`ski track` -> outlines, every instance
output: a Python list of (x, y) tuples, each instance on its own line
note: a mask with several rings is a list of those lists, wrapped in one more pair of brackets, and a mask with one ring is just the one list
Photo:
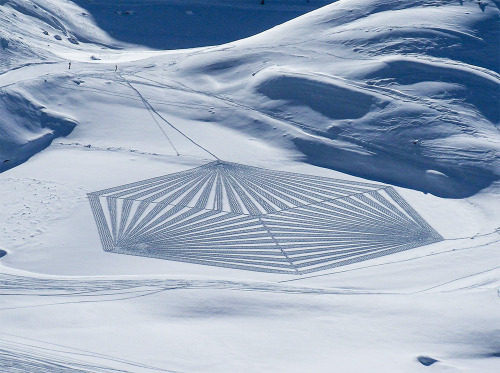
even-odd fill
[(145, 156), (149, 156), (173, 160), (179, 157), (185, 158), (189, 158), (206, 161), (210, 162), (212, 159), (200, 157), (192, 155), (181, 154), (178, 156), (170, 154), (166, 154), (153, 152), (142, 151), (138, 149), (127, 148), (111, 146), (99, 146), (88, 144), (84, 144), (76, 142), (69, 143), (57, 142), (53, 142), (52, 147), (69, 147), (74, 148), (85, 151), (101, 151), (110, 152), (127, 153), (131, 153), (137, 155)]
[[(27, 308), (51, 305), (93, 302), (103, 302), (124, 300), (151, 295), (174, 290), (222, 290), (260, 292), (283, 294), (320, 295), (328, 296), (345, 295), (371, 295), (376, 294), (399, 295), (434, 292), (441, 287), (471, 277), (496, 270), (500, 267), (496, 267), (483, 271), (460, 277), (434, 286), (411, 292), (402, 292), (376, 291), (342, 288), (330, 288), (291, 286), (284, 283), (338, 274), (411, 261), (461, 251), (496, 245), (500, 242), (500, 238), (495, 237), (486, 243), (418, 256), (411, 258), (376, 264), (365, 265), (360, 267), (298, 278), (273, 282), (240, 281), (224, 280), (203, 280), (177, 279), (156, 277), (146, 278), (124, 278), (29, 276), (0, 273), (0, 296), (24, 296), (46, 298), (67, 299), (63, 301), (18, 307), (1, 307), (0, 311), (19, 308)], [(481, 285), (485, 280), (481, 280), (477, 285), (472, 284), (468, 286), (445, 290), (446, 292), (466, 290)], [(498, 235), (496, 231), (491, 234)]]
[(131, 279), (123, 278), (119, 279), (113, 278), (106, 279), (85, 277), (75, 278), (64, 278), (34, 277), (6, 274), (0, 274), (0, 296), (73, 297), (80, 297), (113, 296), (134, 293), (144, 293), (156, 291), (162, 291), (186, 289), (211, 289), (264, 292), (294, 294), (324, 294), (328, 295), (370, 293), (366, 292), (342, 289), (330, 289), (288, 286), (274, 283), (221, 280), (197, 280), (153, 278)]
[(28, 372), (45, 373), (105, 373), (120, 372), (124, 373), (145, 372), (174, 372), (174, 371), (156, 367), (95, 352), (73, 348), (65, 345), (49, 343), (42, 341), (4, 333), (0, 333), (0, 367), (7, 368), (9, 373), (24, 373)]

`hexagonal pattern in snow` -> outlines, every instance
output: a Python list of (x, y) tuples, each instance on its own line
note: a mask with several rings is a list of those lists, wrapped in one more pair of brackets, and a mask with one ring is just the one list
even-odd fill
[(392, 187), (381, 185), (277, 171), (220, 161), (216, 161), (197, 168), (104, 190), (88, 194), (104, 250), (111, 252), (240, 269), (276, 273), (303, 274), (353, 263), (441, 241), (442, 237), (425, 222)]

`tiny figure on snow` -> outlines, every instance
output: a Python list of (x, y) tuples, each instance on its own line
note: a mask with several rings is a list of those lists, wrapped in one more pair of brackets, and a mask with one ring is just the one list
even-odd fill
[(70, 71), (71, 67), (71, 62), (69, 62), (68, 68)]
[(117, 65), (115, 65), (115, 71), (117, 71)]

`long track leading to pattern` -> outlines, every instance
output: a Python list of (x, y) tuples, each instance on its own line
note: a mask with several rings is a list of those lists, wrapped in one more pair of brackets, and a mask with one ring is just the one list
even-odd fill
[(221, 161), (216, 161), (193, 169), (103, 190), (88, 194), (104, 251), (247, 270), (288, 274), (303, 274), (345, 265), (394, 253), (441, 241), (442, 237), (390, 186), (350, 181), (265, 169)]

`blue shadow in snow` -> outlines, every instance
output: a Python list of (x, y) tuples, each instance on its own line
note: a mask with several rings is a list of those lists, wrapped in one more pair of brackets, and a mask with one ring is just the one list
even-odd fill
[[(335, 170), (363, 178), (429, 193), (444, 198), (467, 198), (477, 193), (481, 190), (489, 186), (495, 181), (499, 180), (499, 176), (488, 170), (470, 166), (454, 167), (441, 164), (434, 160), (421, 157), (417, 160), (413, 155), (393, 154), (376, 149), (366, 154), (328, 145), (314, 140), (295, 138), (294, 142), (297, 147), (306, 157), (307, 162), (314, 165)], [(435, 170), (443, 174), (435, 173), (430, 173), (426, 170)]]
[(260, 0), (250, 0), (229, 2), (210, 5), (201, 3), (181, 4), (175, 1), (135, 1), (125, 2), (114, 0), (96, 3), (86, 0), (72, 0), (77, 4), (88, 11), (100, 28), (119, 41), (141, 45), (156, 49), (180, 49), (222, 44), (251, 36), (266, 30), (332, 2), (325, 0), (294, 0), (288, 1), (286, 6), (270, 4), (260, 5)]

